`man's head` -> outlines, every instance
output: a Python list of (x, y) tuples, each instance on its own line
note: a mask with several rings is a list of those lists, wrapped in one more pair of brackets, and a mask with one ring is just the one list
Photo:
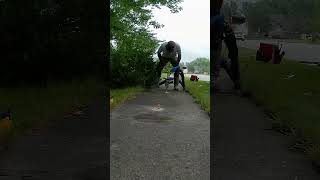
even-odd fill
[(166, 46), (166, 49), (170, 52), (172, 52), (174, 49), (175, 45), (176, 45), (174, 41), (169, 41)]

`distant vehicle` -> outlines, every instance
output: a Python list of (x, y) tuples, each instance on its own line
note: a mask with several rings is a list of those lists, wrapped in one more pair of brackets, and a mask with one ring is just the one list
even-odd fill
[(182, 69), (183, 69), (183, 73), (186, 74), (188, 73), (188, 71), (187, 67), (184, 66)]
[(237, 40), (241, 40), (244, 41), (245, 40), (245, 36), (244, 35), (242, 32), (235, 32), (235, 36)]
[(194, 74), (199, 74), (201, 72), (198, 71), (194, 71)]
[(236, 39), (239, 40), (240, 40), (244, 41), (245, 39), (245, 35), (247, 35), (247, 30), (248, 26), (247, 28), (246, 18), (242, 16), (231, 16), (230, 21), (232, 27), (234, 31)]

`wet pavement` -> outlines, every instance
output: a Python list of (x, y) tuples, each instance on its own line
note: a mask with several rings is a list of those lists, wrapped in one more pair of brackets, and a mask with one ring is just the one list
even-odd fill
[(209, 154), (210, 146), (210, 120), (208, 114), (204, 111), (195, 103), (191, 96), (186, 93), (181, 91), (177, 92), (169, 89), (167, 94), (164, 89), (154, 89), (149, 92), (142, 93), (119, 107), (112, 112), (110, 125), (111, 133), (111, 180), (199, 180), (210, 180), (210, 158)]
[(75, 115), (66, 117), (62, 120), (57, 121), (47, 128), (41, 129), (35, 129), (31, 132), (19, 138), (17, 142), (9, 146), (8, 151), (0, 152), (0, 180), (23, 180), (21, 179), (35, 180), (104, 180), (108, 179), (107, 172), (108, 167), (107, 154), (107, 126), (106, 122), (107, 116), (106, 109), (105, 96), (101, 98), (79, 112)]
[[(310, 159), (307, 158), (305, 154), (289, 149), (291, 145), (289, 138), (272, 130), (271, 120), (267, 117), (262, 108), (256, 106), (253, 102), (246, 98), (230, 94), (215, 94), (212, 110), (214, 114), (212, 133), (213, 143), (211, 147), (213, 151), (213, 180), (271, 180), (320, 180), (320, 174), (313, 169)], [(232, 85), (226, 74), (222, 71), (222, 75), (218, 82), (223, 91), (231, 91)]]

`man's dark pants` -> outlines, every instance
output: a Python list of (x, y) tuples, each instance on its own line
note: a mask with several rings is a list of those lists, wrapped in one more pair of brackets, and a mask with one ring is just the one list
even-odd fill
[[(213, 79), (217, 79), (218, 75), (219, 77), (219, 72), (221, 64), (220, 60), (221, 56), (222, 44), (222, 40), (221, 38), (223, 33), (225, 35), (224, 40), (225, 43), (228, 50), (229, 51), (228, 56), (231, 61), (231, 67), (221, 66), (225, 68), (228, 74), (234, 83), (235, 88), (238, 89), (240, 88), (240, 77), (239, 66), (238, 53), (238, 49), (235, 35), (233, 31), (229, 25), (223, 25), (225, 26), (216, 27), (214, 32), (216, 33), (212, 36), (214, 36), (216, 41), (214, 41), (213, 48), (213, 53), (214, 57), (213, 66), (214, 68), (212, 73), (213, 75)], [(212, 83), (216, 83), (215, 81)]]
[[(160, 79), (163, 68), (165, 67), (168, 62), (170, 62), (173, 67), (175, 67), (179, 65), (178, 61), (174, 58), (163, 58), (163, 56), (160, 60), (160, 61), (157, 66), (157, 70), (158, 78)], [(179, 73), (178, 71), (174, 73), (174, 87), (176, 87), (178, 85), (179, 81)]]

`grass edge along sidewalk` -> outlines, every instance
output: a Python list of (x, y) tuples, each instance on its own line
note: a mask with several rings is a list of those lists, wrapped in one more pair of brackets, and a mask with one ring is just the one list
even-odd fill
[(191, 81), (186, 79), (185, 81), (186, 85), (186, 89), (189, 94), (193, 97), (196, 103), (200, 104), (200, 105), (206, 112), (210, 113), (210, 82), (202, 81)]
[(111, 111), (119, 105), (123, 103), (128, 99), (135, 96), (135, 95), (144, 91), (145, 90), (143, 87), (137, 86), (135, 87), (128, 87), (124, 88), (110, 89), (110, 111)]
[[(185, 77), (186, 92), (187, 92), (192, 96), (196, 103), (198, 103), (206, 112), (210, 113), (210, 86), (209, 82), (203, 81), (199, 81), (195, 82), (190, 80)], [(166, 78), (167, 76), (167, 74), (166, 73), (162, 73), (161, 78), (162, 79)], [(167, 69), (168, 69), (172, 68), (171, 64), (167, 64)]]
[(272, 113), (274, 128), (291, 135), (296, 148), (300, 147), (310, 158), (316, 162), (319, 162), (320, 158), (320, 112), (318, 108), (320, 107), (320, 86), (319, 82), (320, 72), (320, 67), (302, 64), (297, 62), (284, 59), (282, 63), (277, 65), (270, 63), (259, 62), (255, 60), (255, 51), (250, 49), (243, 48), (239, 48), (239, 55), (243, 90), (247, 96), (254, 100), (257, 104), (262, 106), (266, 111)]
[(99, 95), (104, 86), (104, 82), (93, 77), (87, 77), (89, 78), (75, 80), (64, 82), (49, 82), (46, 88), (32, 88), (28, 87), (16, 88), (0, 88), (0, 107), (1, 113), (10, 108), (12, 117), (11, 121), (6, 118), (0, 120), (0, 145), (5, 147), (12, 142), (27, 130), (35, 128), (40, 128), (44, 127), (52, 120), (59, 120), (66, 114), (74, 113), (83, 106), (88, 104), (92, 99)]
[[(201, 81), (195, 82), (189, 81), (191, 80), (186, 80), (186, 88), (188, 92), (194, 99), (206, 112), (210, 112), (210, 86), (209, 82)], [(144, 91), (146, 90), (142, 87), (138, 86), (136, 87), (131, 87), (115, 89), (111, 89), (110, 92), (110, 110), (112, 111), (114, 108), (123, 103), (128, 99), (135, 96), (135, 95)]]

